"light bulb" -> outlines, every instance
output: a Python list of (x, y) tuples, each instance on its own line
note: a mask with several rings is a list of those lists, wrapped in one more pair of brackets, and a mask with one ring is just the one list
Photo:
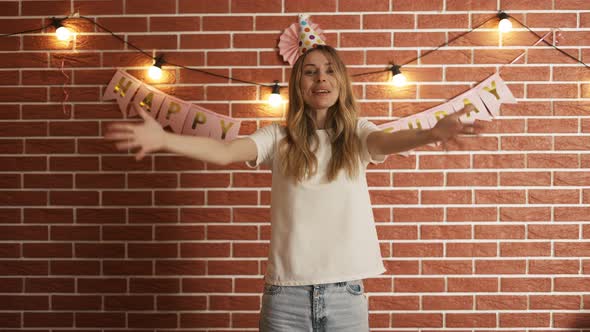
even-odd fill
[(72, 34), (72, 32), (67, 28), (62, 26), (58, 28), (57, 28), (55, 32), (58, 39), (62, 41), (67, 41), (71, 38)]
[(272, 89), (272, 93), (270, 95), (268, 99), (268, 103), (273, 107), (277, 107), (281, 105), (283, 101), (281, 96), (280, 93), (280, 86), (278, 85), (278, 81), (275, 80), (275, 84)]
[(506, 33), (511, 31), (512, 29), (512, 25), (511, 21), (507, 18), (503, 18), (505, 19), (500, 20), (498, 27), (501, 32)]
[(402, 87), (403, 86), (407, 83), (407, 79), (404, 75), (400, 73), (392, 77), (391, 82), (394, 86), (398, 87)]
[(268, 100), (269, 104), (273, 107), (277, 107), (280, 106), (283, 101), (281, 96), (280, 94), (272, 93), (271, 93)]
[(157, 80), (161, 79), (162, 75), (162, 70), (161, 68), (154, 65), (149, 68), (148, 73), (149, 77), (154, 80)]

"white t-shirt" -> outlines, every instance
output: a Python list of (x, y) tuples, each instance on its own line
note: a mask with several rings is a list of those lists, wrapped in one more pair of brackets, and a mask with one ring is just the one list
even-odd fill
[(248, 167), (255, 167), (263, 163), (271, 166), (272, 173), (271, 212), (271, 241), (265, 283), (287, 286), (329, 283), (366, 278), (382, 274), (385, 270), (382, 260), (367, 185), (365, 171), (369, 162), (382, 163), (387, 157), (386, 155), (370, 156), (366, 144), (368, 133), (379, 130), (376, 125), (364, 119), (359, 119), (357, 123), (357, 134), (361, 140), (362, 148), (359, 176), (352, 180), (348, 178), (345, 171), (341, 170), (337, 178), (331, 182), (326, 181), (326, 172), (331, 156), (331, 146), (327, 130), (317, 130), (319, 146), (315, 154), (317, 159), (317, 171), (315, 175), (298, 184), (282, 175), (279, 166), (278, 144), (285, 135), (285, 129), (276, 123), (261, 128), (249, 136), (256, 143), (258, 154), (255, 163), (247, 162)]

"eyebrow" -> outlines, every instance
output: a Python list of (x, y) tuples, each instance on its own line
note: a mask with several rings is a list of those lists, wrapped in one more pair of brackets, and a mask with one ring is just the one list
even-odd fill
[[(314, 64), (306, 64), (303, 66), (312, 66), (316, 67), (316, 65)], [(329, 62), (325, 63), (325, 65), (332, 65), (330, 64), (332, 63)]]

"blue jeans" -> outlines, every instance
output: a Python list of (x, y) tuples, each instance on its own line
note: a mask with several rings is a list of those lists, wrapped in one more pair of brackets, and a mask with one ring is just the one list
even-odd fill
[(262, 332), (369, 332), (368, 315), (368, 302), (365, 294), (363, 280), (354, 280), (334, 283), (302, 286), (281, 286), (265, 284), (264, 289), (259, 325)]

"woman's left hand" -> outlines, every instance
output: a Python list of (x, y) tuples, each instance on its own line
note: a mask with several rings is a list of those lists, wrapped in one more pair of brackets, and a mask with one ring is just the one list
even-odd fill
[(461, 122), (459, 118), (466, 113), (474, 110), (473, 105), (468, 105), (459, 111), (451, 114), (438, 121), (436, 125), (430, 130), (437, 141), (441, 141), (444, 150), (447, 151), (447, 145), (449, 141), (455, 141), (459, 146), (463, 146), (460, 142), (456, 140), (458, 134), (478, 135), (482, 127), (481, 125), (476, 123), (472, 124), (465, 124)]

